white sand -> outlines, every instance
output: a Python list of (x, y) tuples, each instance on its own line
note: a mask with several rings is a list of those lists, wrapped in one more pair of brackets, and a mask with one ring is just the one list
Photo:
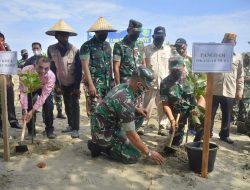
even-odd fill
[[(176, 190), (183, 189), (215, 190), (219, 189), (246, 190), (250, 190), (250, 138), (236, 133), (236, 127), (232, 125), (231, 136), (234, 141), (235, 139), (235, 144), (231, 145), (224, 143), (218, 139), (218, 132), (220, 125), (220, 121), (217, 121), (214, 131), (214, 135), (210, 142), (218, 143), (219, 147), (216, 159), (214, 171), (208, 174), (208, 179), (201, 178), (200, 175), (190, 171), (186, 154), (183, 147), (179, 151), (176, 156), (166, 157), (166, 163), (162, 166), (155, 165), (151, 162), (147, 160), (142, 160), (136, 164), (130, 165), (126, 165), (110, 160), (103, 156), (92, 159), (87, 148), (87, 142), (90, 138), (90, 127), (85, 111), (84, 95), (82, 93), (81, 100), (81, 126), (79, 139), (71, 139), (70, 135), (61, 134), (61, 130), (67, 126), (67, 120), (57, 119), (54, 120), (55, 132), (58, 136), (55, 140), (49, 140), (41, 134), (44, 128), (41, 118), (41, 113), (38, 113), (37, 126), (38, 134), (33, 146), (29, 141), (25, 141), (30, 151), (23, 154), (17, 154), (14, 150), (20, 134), (20, 130), (10, 128), (9, 132), (13, 139), (10, 140), (11, 150), (11, 162), (4, 162), (2, 156), (2, 140), (0, 143), (0, 190), (65, 190), (100, 189), (107, 190), (112, 188), (113, 190), (124, 189), (140, 189), (151, 190), (172, 189)], [(146, 133), (143, 137), (144, 142), (153, 149), (161, 151), (168, 138), (159, 136), (157, 134), (156, 122), (153, 118), (149, 123), (153, 124), (146, 128)], [(19, 119), (21, 118), (20, 105), (17, 99), (17, 92), (16, 99), (17, 114)], [(42, 169), (36, 167), (36, 164), (42, 161), (46, 163), (46, 167)], [(189, 142), (191, 142), (193, 137), (189, 136)]]

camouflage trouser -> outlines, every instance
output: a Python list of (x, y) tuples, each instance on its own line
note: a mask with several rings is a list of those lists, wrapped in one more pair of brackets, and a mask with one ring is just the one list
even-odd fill
[[(141, 154), (132, 144), (127, 141), (127, 137), (125, 136), (124, 131), (120, 130), (119, 131), (115, 131), (112, 136), (112, 138), (110, 144), (108, 145), (109, 149), (109, 156), (113, 159), (126, 164), (131, 164), (135, 163), (140, 159), (141, 155)], [(135, 126), (136, 130), (142, 125), (144, 118), (141, 116), (136, 116), (135, 122)], [(101, 147), (103, 147), (100, 140), (100, 143), (97, 142), (97, 144)], [(92, 132), (92, 140), (94, 134)], [(92, 131), (95, 130), (94, 128)]]
[(96, 85), (95, 83), (95, 86), (97, 94), (96, 96), (91, 96), (89, 92), (88, 85), (84, 84), (86, 85), (86, 90), (85, 94), (86, 98), (86, 103), (89, 110), (91, 116), (94, 113), (97, 106), (104, 97), (105, 97), (109, 90), (105, 85), (106, 84), (101, 83), (97, 83)]
[[(89, 111), (90, 118), (92, 117), (95, 112), (97, 106), (107, 94), (109, 90), (103, 83), (97, 83), (95, 87), (96, 87), (97, 95), (95, 97), (90, 95), (88, 91), (88, 87), (87, 89), (86, 98), (86, 104), (87, 104), (86, 106), (88, 110), (86, 111)], [(91, 121), (93, 120), (91, 119), (90, 119)]]
[(56, 94), (56, 92), (54, 92), (54, 99), (56, 106), (58, 112), (62, 112), (62, 99), (63, 99), (61, 94)]
[(250, 112), (249, 103), (250, 99), (249, 98), (245, 98), (245, 99), (239, 101), (238, 104), (237, 122), (237, 128), (238, 126), (237, 131), (240, 133), (250, 133)]
[[(185, 126), (187, 123), (187, 119), (188, 119), (190, 115), (189, 110), (188, 112), (184, 112), (180, 113), (179, 125), (175, 133), (175, 135), (172, 144), (173, 145), (179, 146), (183, 141), (184, 136), (184, 132)], [(203, 135), (203, 134), (204, 117), (203, 116), (199, 117), (201, 124), (192, 124), (194, 127), (194, 129), (196, 132), (195, 136), (194, 141), (197, 141), (201, 139)], [(173, 115), (175, 118), (177, 117), (177, 113), (175, 112), (174, 111)], [(190, 122), (192, 122), (191, 120)]]

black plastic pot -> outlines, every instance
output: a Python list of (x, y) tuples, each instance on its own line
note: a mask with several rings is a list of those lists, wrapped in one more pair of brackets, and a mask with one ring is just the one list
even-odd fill
[[(200, 141), (196, 142), (193, 142), (185, 144), (185, 147), (186, 149), (189, 162), (190, 169), (195, 172), (197, 173), (201, 173), (202, 161), (202, 157), (203, 143)], [(209, 149), (208, 168), (208, 172), (209, 172), (213, 171), (214, 167), (214, 165), (218, 148), (218, 145), (211, 143), (209, 143)]]

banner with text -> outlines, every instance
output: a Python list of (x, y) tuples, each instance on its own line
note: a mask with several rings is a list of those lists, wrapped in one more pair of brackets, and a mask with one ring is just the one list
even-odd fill
[[(124, 31), (110, 32), (109, 31), (108, 36), (106, 40), (106, 41), (112, 44), (120, 41), (127, 35), (127, 30), (122, 30)], [(140, 32), (139, 40), (140, 42), (147, 43), (151, 43), (151, 29), (143, 29), (141, 33)], [(87, 32), (87, 39), (89, 40), (94, 36), (94, 32)]]
[(192, 60), (192, 71), (195, 72), (217, 73), (220, 72), (231, 72), (232, 70), (232, 63), (233, 51), (234, 47), (233, 44), (227, 43), (193, 43)]
[(0, 51), (0, 74), (4, 74), (9, 75), (17, 74), (17, 52), (15, 51)]

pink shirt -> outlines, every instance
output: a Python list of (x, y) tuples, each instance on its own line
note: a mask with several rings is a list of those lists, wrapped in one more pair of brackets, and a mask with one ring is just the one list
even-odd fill
[[(43, 76), (40, 77), (40, 78), (42, 85), (38, 88), (43, 90), (40, 96), (38, 96), (38, 97), (34, 105), (33, 104), (33, 109), (37, 110), (43, 105), (45, 101), (52, 91), (55, 85), (55, 81), (56, 79), (54, 73), (50, 70), (49, 69), (48, 73)], [(26, 92), (25, 94), (25, 90), (26, 88), (24, 84), (20, 83), (19, 89), (20, 91), (20, 101), (22, 109), (28, 110), (28, 97)], [(34, 67), (33, 65), (29, 65), (29, 66), (24, 67), (21, 72), (23, 73), (27, 71), (29, 71), (33, 73), (36, 72)]]

